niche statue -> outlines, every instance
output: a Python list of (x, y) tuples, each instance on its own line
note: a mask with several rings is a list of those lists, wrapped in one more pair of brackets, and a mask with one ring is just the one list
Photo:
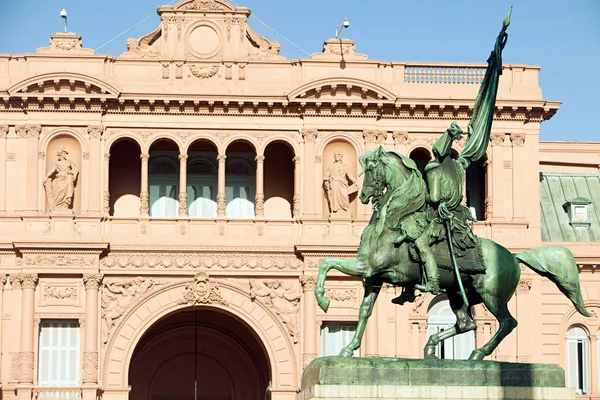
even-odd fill
[(57, 210), (71, 210), (73, 206), (74, 189), (79, 172), (73, 163), (67, 159), (68, 151), (63, 147), (57, 153), (57, 160), (53, 166), (46, 174), (43, 185), (45, 189), (50, 211)]
[(350, 215), (349, 202), (350, 204), (349, 196), (357, 192), (358, 188), (356, 183), (356, 179), (347, 172), (347, 166), (343, 162), (343, 153), (334, 153), (334, 161), (329, 168), (326, 176), (323, 181), (323, 186), (328, 203), (330, 215)]

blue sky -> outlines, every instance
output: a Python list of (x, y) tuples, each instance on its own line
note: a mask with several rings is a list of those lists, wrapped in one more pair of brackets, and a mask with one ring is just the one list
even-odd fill
[[(252, 14), (309, 53), (320, 52), (323, 40), (334, 37), (336, 27), (347, 17), (352, 25), (341, 35), (355, 40), (357, 52), (366, 54), (372, 59), (395, 61), (485, 62), (510, 5), (514, 6), (508, 41), (503, 54), (504, 63), (541, 65), (540, 84), (545, 99), (563, 102), (556, 116), (541, 125), (541, 139), (549, 141), (600, 141), (600, 129), (595, 117), (599, 114), (597, 96), (600, 90), (600, 0), (426, 0), (233, 0), (234, 4), (251, 8)], [(68, 10), (68, 29), (82, 36), (84, 47), (97, 48), (150, 15), (150, 17), (122, 36), (100, 49), (98, 53), (118, 55), (126, 50), (126, 38), (146, 35), (158, 26), (157, 6), (167, 4), (172, 0), (104, 0), (98, 1), (66, 0), (0, 0), (0, 53), (32, 53), (38, 47), (48, 46), (49, 34), (63, 30), (63, 22), (58, 14), (63, 7)], [(250, 26), (270, 39), (281, 41), (281, 54), (290, 59), (307, 57), (304, 53), (251, 16)]]

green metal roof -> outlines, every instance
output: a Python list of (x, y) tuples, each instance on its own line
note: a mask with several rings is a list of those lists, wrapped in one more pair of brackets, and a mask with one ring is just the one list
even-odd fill
[[(542, 234), (542, 241), (559, 242), (600, 242), (600, 174), (574, 173), (540, 173), (540, 199)], [(571, 225), (568, 208), (565, 204), (572, 201), (576, 202), (579, 197), (591, 200), (588, 209), (590, 226)]]

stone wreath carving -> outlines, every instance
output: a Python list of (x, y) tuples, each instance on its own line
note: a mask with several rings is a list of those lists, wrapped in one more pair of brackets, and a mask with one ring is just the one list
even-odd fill
[(213, 77), (218, 72), (219, 68), (219, 67), (215, 65), (211, 66), (191, 65), (189, 67), (190, 72), (196, 77), (201, 79), (205, 79)]
[(182, 298), (178, 302), (178, 304), (187, 304), (191, 305), (202, 304), (213, 304), (228, 305), (228, 302), (221, 296), (218, 284), (210, 279), (207, 273), (202, 272), (197, 274), (196, 274), (193, 281), (186, 283)]
[(298, 320), (299, 302), (301, 293), (298, 289), (291, 285), (285, 288), (281, 280), (271, 280), (257, 281), (251, 278), (250, 283), (250, 297), (253, 302), (257, 297), (268, 307), (272, 309), (279, 317), (286, 327), (294, 343), (298, 343)]
[(116, 320), (120, 319), (125, 312), (135, 303), (137, 299), (161, 285), (165, 285), (167, 282), (158, 282), (154, 280), (141, 277), (137, 277), (132, 279), (105, 283), (103, 287), (101, 300), (102, 316), (104, 323), (104, 328), (103, 343), (107, 343), (110, 334), (116, 324)]

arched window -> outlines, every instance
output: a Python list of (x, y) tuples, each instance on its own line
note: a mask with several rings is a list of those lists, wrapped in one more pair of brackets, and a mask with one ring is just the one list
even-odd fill
[[(457, 335), (451, 338), (445, 340), (439, 343), (436, 349), (436, 355), (441, 359), (467, 359), (474, 349), (475, 340), (473, 330), (469, 332)], [(444, 299), (435, 303), (428, 311), (427, 340), (432, 335), (438, 333), (454, 326), (456, 322), (456, 318), (451, 308), (448, 300)]]
[(589, 341), (587, 333), (580, 327), (571, 327), (567, 334), (567, 374), (568, 386), (576, 389), (577, 394), (585, 394), (589, 392)]

